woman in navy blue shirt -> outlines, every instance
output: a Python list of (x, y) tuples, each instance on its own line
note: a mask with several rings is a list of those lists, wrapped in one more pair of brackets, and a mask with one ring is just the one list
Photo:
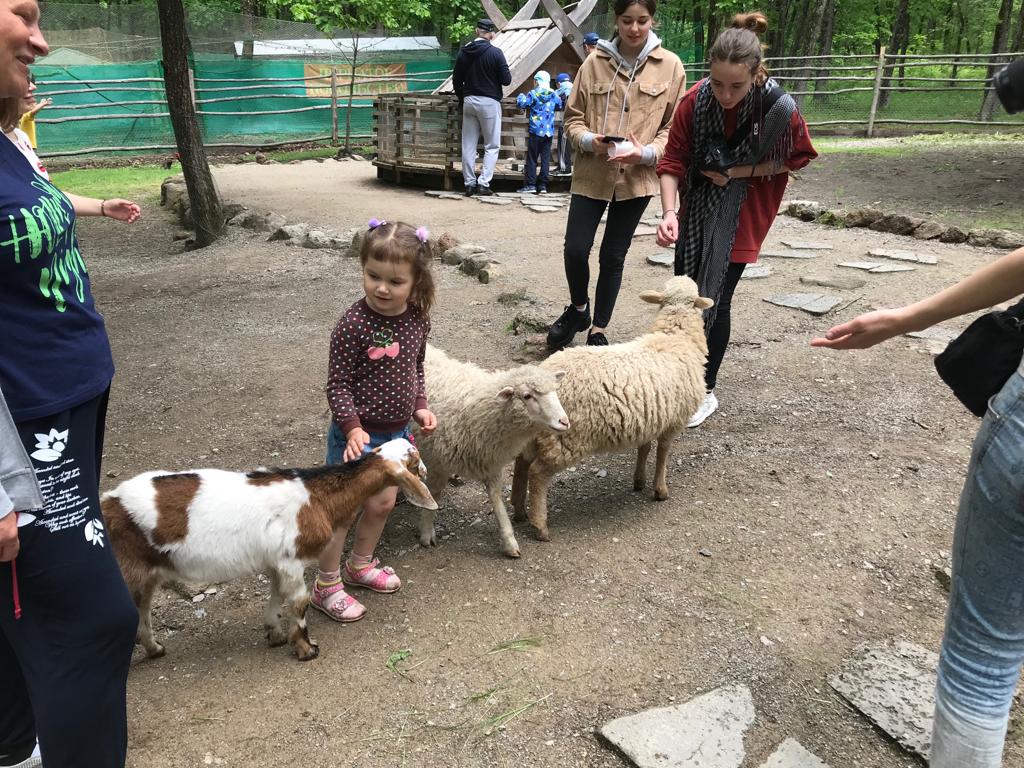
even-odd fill
[[(0, 388), (14, 421), (15, 433), (5, 432), (3, 451), (21, 447), (30, 457), (43, 503), (42, 509), (7, 513), (0, 522), (0, 630), (0, 766), (39, 765), (32, 753), (37, 737), (46, 768), (123, 768), (127, 743), (125, 688), (138, 616), (108, 543), (97, 496), (107, 400), (114, 367), (104, 321), (94, 305), (88, 273), (77, 241), (75, 206), (5, 137), (0, 137)], [(39, 28), (37, 0), (0, 0), (0, 99), (21, 99), (28, 90), (28, 66), (48, 49)], [(83, 200), (83, 213), (106, 213), (105, 202)]]

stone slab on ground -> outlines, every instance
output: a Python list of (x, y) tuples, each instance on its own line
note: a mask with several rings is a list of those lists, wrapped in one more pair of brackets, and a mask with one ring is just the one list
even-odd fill
[(600, 734), (640, 768), (739, 768), (745, 755), (743, 743), (744, 734), (754, 721), (755, 712), (751, 693), (745, 685), (734, 685), (718, 688), (680, 705), (653, 709), (613, 720), (601, 727)]
[(857, 261), (851, 261), (849, 262), (841, 262), (837, 266), (864, 270), (873, 273), (884, 273), (914, 271), (916, 268), (908, 265), (892, 264), (884, 264), (879, 262)]
[(820, 254), (812, 250), (762, 250), (759, 257), (779, 258), (802, 259), (810, 259), (817, 258)]
[(675, 254), (673, 250), (665, 249), (649, 255), (646, 258), (647, 263), (652, 265), (673, 267), (675, 260)]
[(799, 278), (801, 283), (808, 285), (848, 290), (856, 289), (864, 286), (868, 282), (861, 278), (841, 276), (824, 276), (806, 275)]
[(951, 341), (959, 335), (959, 331), (941, 326), (934, 326), (923, 330), (904, 334), (908, 337), (925, 341), (925, 350), (934, 355), (941, 353)]
[(759, 263), (754, 263), (748, 265), (744, 270), (740, 279), (753, 279), (766, 278), (772, 274), (771, 266)]
[(938, 655), (924, 648), (902, 640), (891, 640), (860, 645), (853, 656), (844, 661), (840, 672), (829, 681), (834, 690), (903, 747), (927, 760), (930, 751)]
[(911, 251), (892, 249), (876, 248), (868, 251), (868, 255), (875, 258), (884, 258), (894, 260), (933, 265), (938, 263), (936, 255), (925, 253), (919, 253)]
[(909, 265), (899, 264), (882, 264), (870, 271), (873, 273), (888, 273), (913, 271), (917, 268)]
[(639, 225), (636, 229), (633, 236), (634, 238), (639, 237), (643, 237), (656, 235), (657, 231), (657, 226)]
[(796, 250), (834, 250), (833, 244), (822, 242), (786, 240), (780, 242), (787, 247)]
[(492, 205), (500, 205), (500, 206), (513, 204), (514, 200), (509, 198), (501, 197), (492, 195), (483, 197), (476, 196), (475, 198), (481, 203)]
[(760, 768), (829, 768), (829, 766), (795, 740), (790, 738), (785, 740)]
[(843, 298), (829, 294), (815, 293), (789, 293), (765, 297), (764, 300), (775, 305), (802, 310), (815, 315), (823, 315), (843, 303)]
[(529, 204), (525, 206), (533, 212), (542, 213), (548, 213), (560, 211), (562, 207), (536, 204)]

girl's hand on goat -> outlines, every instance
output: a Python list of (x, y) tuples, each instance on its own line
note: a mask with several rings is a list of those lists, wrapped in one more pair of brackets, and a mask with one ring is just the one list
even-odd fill
[(417, 409), (413, 414), (413, 418), (420, 427), (423, 433), (429, 435), (436, 429), (437, 423), (436, 416), (428, 409)]
[(359, 458), (363, 454), (363, 449), (370, 441), (369, 435), (360, 427), (355, 427), (347, 433), (347, 440), (345, 449), (343, 455), (343, 462), (350, 462)]
[(679, 224), (677, 215), (675, 211), (666, 211), (657, 229), (656, 238), (658, 245), (665, 247), (672, 245), (677, 242), (679, 234)]

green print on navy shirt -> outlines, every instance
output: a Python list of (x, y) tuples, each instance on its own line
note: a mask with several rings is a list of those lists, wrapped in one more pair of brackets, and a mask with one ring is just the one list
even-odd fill
[(11, 249), (15, 264), (34, 263), (45, 253), (50, 263), (41, 265), (38, 286), (43, 296), (52, 300), (57, 311), (66, 311), (67, 303), (62, 289), (71, 287), (79, 303), (85, 301), (85, 280), (86, 268), (75, 237), (75, 224), (69, 200), (47, 180), (36, 174), (30, 185), (41, 193), (37, 202), (30, 209), (20, 208), (21, 219), (9, 213), (7, 217), (7, 239), (0, 240), (0, 254)]

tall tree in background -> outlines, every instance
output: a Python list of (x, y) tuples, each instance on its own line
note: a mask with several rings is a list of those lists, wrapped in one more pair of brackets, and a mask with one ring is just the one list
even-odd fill
[(1021, 0), (1019, 11), (1012, 43), (1010, 47), (1010, 51), (1020, 52), (1024, 47), (1024, 0)]
[[(909, 0), (898, 0), (895, 19), (893, 23), (892, 32), (887, 48), (887, 56), (905, 53), (909, 44), (910, 16)], [(892, 80), (895, 63), (885, 66), (885, 72), (878, 104), (879, 109), (884, 108), (889, 102), (891, 95)]]
[[(992, 50), (993, 54), (1006, 52), (1012, 22), (1013, 0), (1002, 0), (999, 15), (994, 34)], [(993, 89), (988, 89), (983, 100), (979, 119), (985, 121), (990, 120), (995, 109), (997, 97)], [(990, 64), (987, 71), (987, 76), (990, 80), (1002, 65)]]
[(181, 0), (157, 0), (163, 55), (163, 67), (167, 102), (190, 202), (197, 246), (202, 247), (210, 244), (223, 234), (225, 224), (221, 203), (214, 184), (199, 129), (190, 87), (188, 59), (191, 48), (186, 28), (184, 8)]

